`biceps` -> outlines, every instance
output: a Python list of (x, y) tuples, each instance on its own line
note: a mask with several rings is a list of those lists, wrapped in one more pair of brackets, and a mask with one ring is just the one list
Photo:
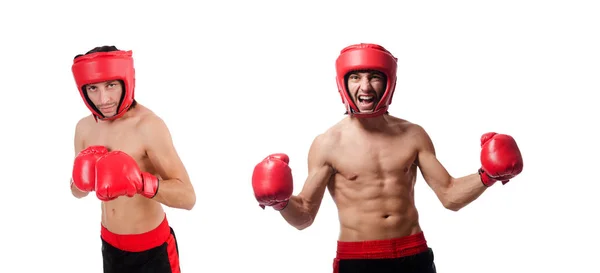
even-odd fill
[(444, 167), (438, 160), (436, 156), (432, 153), (425, 153), (419, 155), (419, 160), (418, 164), (423, 177), (427, 184), (428, 184), (433, 188), (445, 187), (449, 185), (451, 181), (451, 177), (447, 171)]
[(309, 175), (305, 183), (299, 196), (300, 196), (310, 203), (319, 203), (323, 197), (326, 188), (331, 179), (334, 172), (330, 166), (324, 165), (320, 167), (309, 173)]
[(189, 182), (188, 176), (185, 168), (178, 154), (172, 145), (165, 145), (162, 147), (156, 147), (148, 151), (148, 156), (154, 168), (163, 179), (178, 179), (184, 182)]
[(84, 149), (84, 145), (80, 130), (78, 125), (75, 131), (74, 140), (74, 148), (75, 156), (77, 156), (78, 155), (80, 151)]

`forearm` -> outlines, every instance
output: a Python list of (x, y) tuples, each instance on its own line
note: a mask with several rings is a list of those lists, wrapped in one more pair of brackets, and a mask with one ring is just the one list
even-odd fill
[(296, 228), (300, 230), (304, 229), (308, 227), (313, 223), (315, 216), (310, 207), (307, 203), (302, 197), (298, 196), (292, 196), (289, 200), (289, 202), (286, 207), (282, 210), (280, 212), (284, 219), (291, 225)]
[(155, 200), (169, 207), (190, 210), (194, 207), (196, 200), (195, 193), (193, 187), (188, 184), (184, 183), (178, 179), (171, 179), (167, 180), (163, 180), (159, 181), (158, 189), (157, 194), (152, 198)]
[(479, 174), (477, 173), (466, 176), (459, 178), (453, 178), (447, 190), (445, 195), (444, 206), (450, 210), (457, 211), (461, 209), (475, 200), (488, 188), (482, 182)]
[(79, 199), (80, 199), (87, 196), (89, 193), (90, 192), (85, 192), (80, 190), (74, 185), (72, 180), (71, 179), (70, 185), (71, 191), (73, 196)]

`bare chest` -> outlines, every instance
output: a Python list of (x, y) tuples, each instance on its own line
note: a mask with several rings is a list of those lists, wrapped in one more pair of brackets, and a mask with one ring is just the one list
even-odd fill
[(333, 153), (334, 157), (332, 161), (338, 173), (348, 180), (396, 180), (406, 177), (410, 177), (415, 170), (414, 165), (416, 158), (417, 152), (413, 141), (406, 137), (396, 137), (392, 136), (376, 137), (365, 137), (355, 136), (343, 139), (338, 143), (337, 147)]
[(136, 131), (134, 126), (127, 126), (127, 124), (121, 124), (117, 126), (97, 126), (89, 130), (84, 139), (84, 143), (85, 147), (96, 145), (101, 145), (106, 147), (111, 151), (118, 150), (127, 153), (139, 162), (142, 161), (145, 156), (145, 149), (142, 141), (140, 141), (140, 134)]

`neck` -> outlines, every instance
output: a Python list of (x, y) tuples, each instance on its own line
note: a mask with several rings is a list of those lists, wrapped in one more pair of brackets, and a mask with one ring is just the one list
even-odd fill
[(376, 117), (363, 118), (351, 117), (351, 121), (355, 123), (360, 125), (363, 128), (369, 131), (376, 131), (381, 129), (382, 128), (386, 127), (386, 125), (388, 121), (388, 114), (384, 114)]

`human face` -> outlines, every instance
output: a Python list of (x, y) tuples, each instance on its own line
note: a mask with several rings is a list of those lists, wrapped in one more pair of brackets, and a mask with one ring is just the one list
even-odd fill
[(376, 71), (359, 71), (357, 72), (353, 72), (349, 74), (347, 84), (349, 94), (360, 112), (372, 112), (382, 96), (384, 94), (386, 86), (386, 77), (383, 73)]
[(116, 115), (118, 110), (117, 108), (121, 99), (123, 92), (123, 86), (120, 81), (115, 80), (113, 81), (109, 81), (97, 83), (89, 84), (84, 87), (88, 97), (91, 101), (102, 114), (106, 117), (110, 117)]

